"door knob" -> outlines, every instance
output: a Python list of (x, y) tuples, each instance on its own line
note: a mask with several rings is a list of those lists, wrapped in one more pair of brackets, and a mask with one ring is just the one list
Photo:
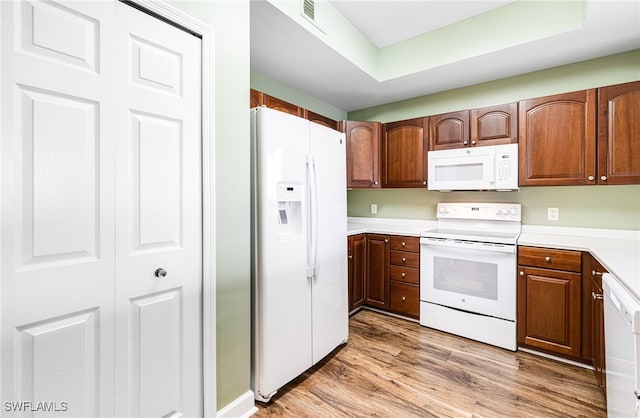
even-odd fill
[(162, 268), (157, 268), (154, 273), (157, 278), (164, 278), (168, 274), (166, 270)]

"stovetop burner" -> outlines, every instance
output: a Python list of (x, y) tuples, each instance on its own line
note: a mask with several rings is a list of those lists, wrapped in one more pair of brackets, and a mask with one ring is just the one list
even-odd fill
[(421, 232), (421, 237), (459, 240), (483, 242), (511, 244), (515, 245), (521, 230), (521, 204), (473, 203), (439, 203), (437, 209), (438, 222), (437, 228)]

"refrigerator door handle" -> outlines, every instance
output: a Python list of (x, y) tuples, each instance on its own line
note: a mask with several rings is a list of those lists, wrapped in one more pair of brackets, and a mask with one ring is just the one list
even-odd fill
[(306, 276), (308, 279), (313, 277), (314, 273), (314, 267), (312, 257), (312, 220), (312, 193), (311, 186), (312, 182), (311, 175), (312, 177), (311, 170), (312, 159), (310, 155), (306, 155), (306, 201), (307, 205), (306, 240)]
[(319, 267), (318, 264), (318, 236), (319, 232), (318, 221), (318, 201), (317, 178), (315, 156), (311, 156), (312, 176), (312, 190), (311, 209), (312, 219), (311, 217), (312, 243), (311, 247), (313, 259), (312, 262), (313, 272), (313, 276), (317, 276)]

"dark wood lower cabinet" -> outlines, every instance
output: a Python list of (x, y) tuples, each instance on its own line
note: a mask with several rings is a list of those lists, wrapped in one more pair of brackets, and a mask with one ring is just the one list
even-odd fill
[(419, 286), (414, 284), (394, 281), (390, 281), (390, 311), (396, 313), (416, 319), (419, 319)]
[(363, 306), (391, 312), (408, 318), (419, 319), (419, 238), (415, 237), (393, 236), (374, 234), (361, 234), (348, 237), (349, 259), (349, 312), (353, 313)]
[(367, 234), (365, 243), (366, 247), (366, 260), (365, 267), (366, 271), (365, 278), (365, 297), (364, 304), (371, 307), (385, 310), (389, 310), (389, 251), (390, 247), (389, 242), (390, 236)]
[(349, 236), (349, 313), (361, 307), (364, 303), (365, 268), (365, 235)]
[(591, 268), (587, 275), (591, 277), (591, 322), (592, 342), (591, 346), (592, 362), (597, 382), (601, 389), (603, 395), (606, 399), (606, 374), (605, 351), (604, 326), (604, 306), (602, 282), (602, 274), (608, 271), (603, 266), (590, 256), (591, 260)]
[(570, 358), (582, 362), (582, 252), (522, 246), (518, 249), (517, 322), (517, 339), (518, 345), (532, 348)]

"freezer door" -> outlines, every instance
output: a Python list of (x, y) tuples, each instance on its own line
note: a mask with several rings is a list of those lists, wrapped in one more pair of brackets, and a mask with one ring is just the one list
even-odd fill
[(311, 193), (312, 238), (317, 245), (312, 245), (315, 270), (312, 292), (313, 320), (313, 363), (318, 362), (335, 348), (346, 341), (348, 336), (347, 232), (346, 185), (346, 148), (344, 134), (314, 123), (310, 123), (310, 151), (313, 163)]
[(253, 278), (254, 317), (253, 332), (253, 388), (257, 399), (264, 400), (285, 384), (312, 366), (311, 327), (311, 280), (306, 277), (307, 263), (306, 257), (307, 192), (306, 181), (307, 173), (306, 158), (309, 146), (309, 121), (267, 108), (257, 108), (253, 130), (254, 149), (253, 210), (254, 255)]

